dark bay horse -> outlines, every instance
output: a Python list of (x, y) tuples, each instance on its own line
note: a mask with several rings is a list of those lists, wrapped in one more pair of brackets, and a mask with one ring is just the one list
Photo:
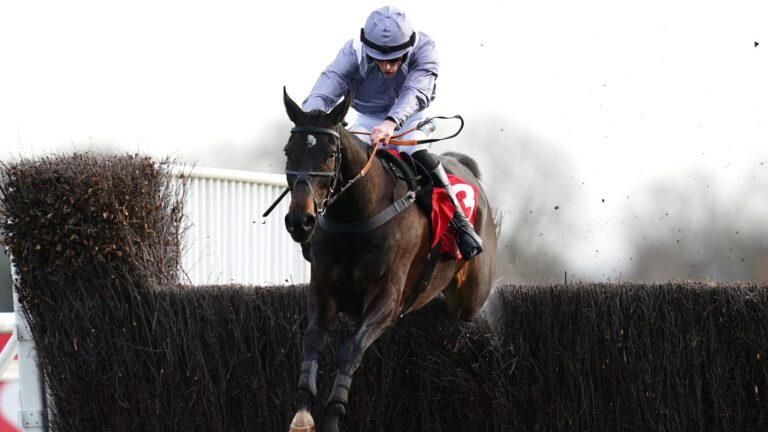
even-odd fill
[[(372, 148), (340, 125), (352, 103), (350, 94), (328, 114), (318, 111), (305, 112), (284, 92), (284, 101), (288, 116), (295, 125), (285, 149), (287, 178), (292, 198), (284, 222), (293, 240), (302, 244), (305, 255), (311, 262), (311, 277), (306, 307), (308, 322), (302, 341), (303, 359), (296, 398), (297, 413), (291, 425), (291, 431), (314, 431), (314, 423), (309, 413), (317, 397), (316, 387), (318, 360), (326, 344), (328, 328), (340, 312), (356, 322), (354, 333), (341, 346), (337, 354), (337, 374), (325, 406), (323, 432), (337, 432), (340, 419), (344, 416), (353, 374), (359, 365), (364, 352), (385, 330), (396, 322), (421, 277), (430, 247), (429, 223), (426, 215), (414, 204), (379, 226), (362, 232), (337, 232), (323, 228), (320, 218), (340, 224), (354, 224), (370, 220), (408, 192), (405, 182), (398, 179), (380, 159), (375, 158), (365, 176), (356, 178), (371, 156)], [(470, 320), (479, 312), (490, 293), (496, 260), (496, 230), (491, 208), (478, 180), (479, 173), (458, 161), (469, 159), (459, 154), (460, 158), (439, 156), (446, 170), (478, 186), (475, 230), (483, 238), (484, 252), (467, 262), (440, 256), (428, 285), (411, 304), (410, 311), (420, 308), (442, 292), (452, 316), (459, 320)]]

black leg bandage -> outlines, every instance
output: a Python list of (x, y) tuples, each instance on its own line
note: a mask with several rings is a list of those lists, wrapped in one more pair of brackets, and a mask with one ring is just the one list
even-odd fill
[(332, 393), (330, 395), (327, 403), (330, 404), (335, 402), (346, 406), (348, 398), (348, 394), (351, 386), (352, 380), (352, 376), (341, 374), (337, 374), (333, 387)]
[(317, 394), (317, 386), (316, 388), (318, 366), (318, 362), (316, 361), (304, 361), (301, 365), (298, 389), (306, 391), (312, 396), (313, 402)]

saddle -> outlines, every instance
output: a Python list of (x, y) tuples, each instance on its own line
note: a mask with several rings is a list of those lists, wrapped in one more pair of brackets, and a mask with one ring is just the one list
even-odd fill
[[(390, 167), (393, 173), (399, 178), (407, 182), (410, 190), (416, 192), (416, 204), (428, 218), (430, 229), (430, 244), (433, 248), (439, 246), (439, 253), (456, 259), (460, 259), (455, 233), (449, 228), (455, 209), (443, 189), (434, 187), (430, 172), (409, 155), (405, 153), (400, 153), (387, 149), (380, 149), (378, 154)], [(464, 211), (471, 223), (474, 223), (477, 190), (475, 186), (452, 174), (448, 174), (448, 178), (458, 194), (462, 194), (465, 199), (460, 201)]]
[(403, 180), (408, 184), (409, 190), (414, 191), (416, 195), (416, 204), (424, 213), (429, 218), (432, 212), (432, 199), (433, 183), (430, 173), (407, 153), (399, 153), (390, 149), (379, 149), (376, 154), (383, 159), (389, 166), (396, 177)]

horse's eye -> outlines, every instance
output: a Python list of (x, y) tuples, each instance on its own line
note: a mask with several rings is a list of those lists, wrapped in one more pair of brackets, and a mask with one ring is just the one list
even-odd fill
[(327, 159), (330, 160), (334, 159), (336, 157), (336, 153), (334, 152), (330, 152), (328, 155)]

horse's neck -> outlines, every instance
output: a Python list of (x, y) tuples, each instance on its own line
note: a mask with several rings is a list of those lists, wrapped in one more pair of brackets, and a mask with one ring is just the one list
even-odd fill
[[(382, 166), (378, 161), (373, 161), (369, 171), (345, 192), (333, 207), (334, 214), (344, 219), (355, 220), (371, 216), (380, 210), (381, 203), (385, 198), (385, 192), (393, 187), (391, 176), (386, 176)], [(361, 171), (368, 161), (370, 147), (363, 143), (348, 131), (343, 130), (341, 136), (343, 149), (341, 173), (345, 181), (350, 181)]]

